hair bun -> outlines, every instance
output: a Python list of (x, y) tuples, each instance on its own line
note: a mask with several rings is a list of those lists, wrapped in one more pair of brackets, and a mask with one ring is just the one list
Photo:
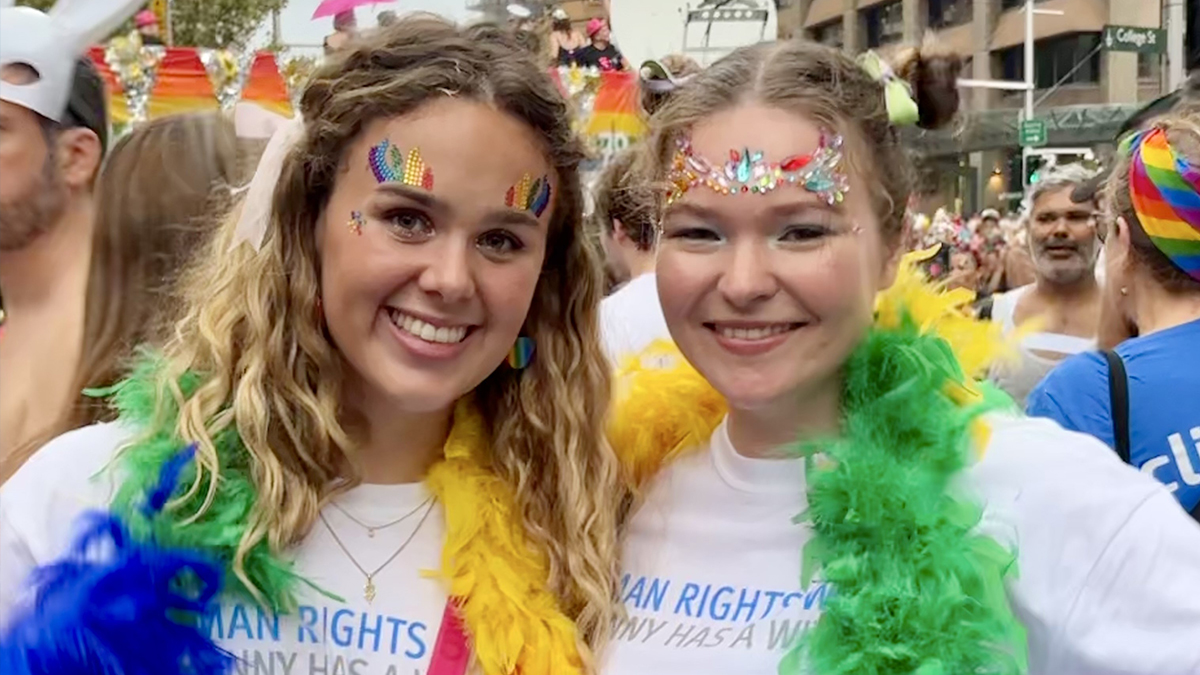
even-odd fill
[(911, 86), (919, 109), (918, 126), (924, 129), (937, 129), (945, 126), (955, 119), (961, 100), (957, 82), (964, 67), (964, 59), (960, 54), (939, 45), (928, 36), (921, 46), (902, 50), (893, 62), (893, 70)]

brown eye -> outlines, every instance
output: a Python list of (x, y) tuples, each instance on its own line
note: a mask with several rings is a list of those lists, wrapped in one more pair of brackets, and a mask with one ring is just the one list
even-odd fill
[(433, 231), (433, 226), (429, 218), (422, 212), (410, 209), (402, 209), (387, 214), (384, 218), (390, 232), (399, 239), (406, 240), (420, 240), (432, 235)]
[(477, 246), (486, 252), (499, 255), (508, 255), (524, 249), (524, 243), (516, 236), (505, 230), (492, 230), (481, 235), (477, 240)]

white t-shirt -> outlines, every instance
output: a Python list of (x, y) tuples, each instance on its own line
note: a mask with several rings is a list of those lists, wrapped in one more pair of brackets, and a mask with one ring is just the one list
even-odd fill
[[(435, 505), (406, 548), (374, 577), (376, 596), (371, 603), (364, 598), (365, 578), (319, 519), (305, 540), (290, 553), (299, 575), (345, 602), (330, 598), (301, 584), (298, 588), (300, 607), (297, 613), (273, 618), (250, 601), (227, 598), (205, 624), (211, 638), (246, 664), (238, 672), (320, 675), (422, 675), (427, 671), (447, 600), (446, 592), (439, 580), (423, 577), (420, 570), (438, 570), (445, 530), (441, 505)], [(8, 616), (17, 603), (28, 601), (26, 579), (31, 568), (59, 558), (70, 541), (76, 517), (85, 509), (106, 507), (114, 491), (115, 478), (105, 470), (116, 450), (131, 438), (130, 431), (116, 424), (101, 424), (70, 432), (46, 445), (0, 491), (0, 618)], [(359, 486), (338, 500), (337, 505), (366, 524), (381, 525), (413, 512), (409, 519), (368, 536), (368, 531), (332, 506), (322, 510), (327, 521), (362, 567), (370, 572), (382, 565), (410, 535), (426, 513), (429, 494), (422, 484)]]
[(636, 277), (602, 301), (600, 306), (601, 322), (601, 336), (604, 347), (611, 361), (619, 366), (622, 358), (638, 354), (658, 339), (671, 340), (657, 291), (655, 275), (651, 273)]
[[(1014, 361), (997, 365), (991, 373), (991, 379), (1023, 407), (1030, 393), (1043, 378), (1067, 357), (1094, 349), (1096, 344), (1094, 339), (1049, 332), (1035, 332), (1024, 336), (1018, 346), (1018, 355)], [(1004, 335), (1011, 335), (1016, 331), (1015, 312), (1020, 299), (1035, 286), (1027, 285), (993, 297), (992, 321), (1001, 324)]]
[[(1010, 601), (1027, 629), (1031, 675), (1195, 675), (1200, 672), (1200, 528), (1186, 516), (1162, 486), (1124, 465), (1095, 439), (1063, 430), (1050, 421), (993, 417), (991, 442), (984, 457), (959, 478), (986, 507), (978, 529), (1018, 552), (1019, 577), (1009, 585)], [(656, 478), (631, 524), (621, 587), (628, 618), (619, 625), (604, 662), (603, 675), (730, 675), (776, 675), (782, 656), (799, 633), (816, 622), (831, 588), (817, 578), (801, 589), (801, 551), (812, 531), (790, 520), (806, 508), (802, 461), (750, 459), (736, 453), (723, 422), (707, 447), (677, 461)]]

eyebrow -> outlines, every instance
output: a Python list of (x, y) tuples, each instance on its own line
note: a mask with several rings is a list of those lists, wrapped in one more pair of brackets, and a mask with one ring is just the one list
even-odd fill
[(378, 184), (378, 189), (384, 192), (395, 194), (406, 198), (432, 210), (449, 210), (448, 205), (427, 191), (421, 188), (412, 187), (398, 182), (387, 182)]
[[(815, 211), (827, 213), (834, 215), (842, 215), (842, 210), (829, 205), (819, 199), (810, 201), (791, 201), (769, 207), (768, 212), (772, 217), (781, 217), (809, 211)], [(684, 201), (675, 203), (666, 210), (664, 214), (679, 213), (691, 214), (704, 218), (714, 218), (722, 215), (719, 211), (693, 203)]]
[[(432, 211), (449, 212), (453, 210), (450, 205), (422, 188), (413, 187), (400, 183), (391, 182), (378, 184), (378, 189), (384, 192), (395, 194), (410, 200)], [(541, 224), (531, 213), (504, 207), (500, 207), (488, 213), (488, 219), (506, 225), (539, 228)]]

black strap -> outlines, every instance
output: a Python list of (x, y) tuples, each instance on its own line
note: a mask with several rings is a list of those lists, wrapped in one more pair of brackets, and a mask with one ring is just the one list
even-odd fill
[(1108, 374), (1114, 439), (1114, 448), (1123, 462), (1129, 465), (1131, 452), (1129, 429), (1129, 397), (1127, 375), (1123, 360), (1115, 351), (1104, 351), (1103, 354), (1108, 362), (1109, 370)]
[[(1114, 448), (1124, 463), (1130, 464), (1131, 448), (1129, 430), (1129, 397), (1127, 373), (1122, 358), (1114, 351), (1104, 351), (1103, 354), (1108, 362), (1109, 370), (1109, 384), (1112, 412), (1114, 439)], [(1189, 512), (1193, 519), (1200, 523), (1200, 501)]]

